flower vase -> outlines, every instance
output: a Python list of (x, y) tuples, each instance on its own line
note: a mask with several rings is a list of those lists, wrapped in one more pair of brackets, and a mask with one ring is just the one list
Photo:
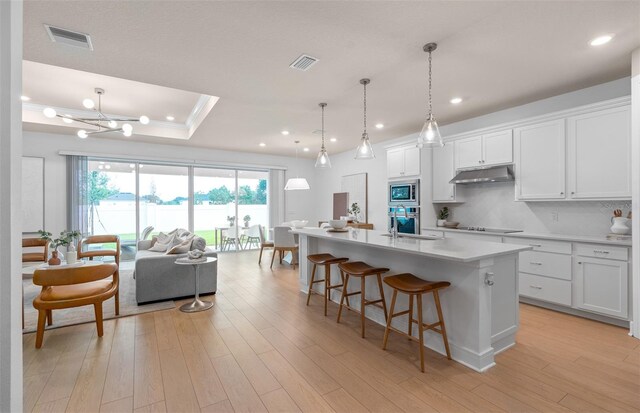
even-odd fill
[(627, 225), (628, 219), (623, 217), (613, 217), (612, 220), (613, 225), (612, 225), (611, 229), (610, 229), (612, 233), (617, 234), (628, 234), (629, 230), (629, 228)]
[(51, 257), (48, 261), (48, 263), (50, 266), (59, 265), (61, 264), (61, 260), (58, 255), (58, 251), (57, 250), (53, 250), (51, 253)]

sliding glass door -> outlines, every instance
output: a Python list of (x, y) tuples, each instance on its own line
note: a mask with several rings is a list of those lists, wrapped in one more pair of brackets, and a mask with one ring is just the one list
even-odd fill
[(160, 232), (168, 232), (178, 228), (189, 229), (189, 168), (184, 166), (176, 166), (158, 165), (146, 163), (139, 163), (139, 190), (140, 194), (139, 209), (139, 228), (142, 234), (150, 230), (149, 237)]
[(269, 229), (269, 213), (267, 201), (268, 187), (267, 189), (268, 176), (268, 172), (260, 171), (246, 171), (240, 170), (238, 173), (238, 222), (242, 229), (241, 230), (243, 236), (241, 240), (243, 249), (254, 248), (259, 248), (260, 243), (259, 238), (258, 225), (262, 230), (264, 234)]
[(236, 170), (226, 169), (202, 168), (198, 167), (194, 169), (194, 232), (207, 240), (207, 245), (215, 249), (224, 250), (236, 250), (239, 246), (239, 239), (236, 214)]

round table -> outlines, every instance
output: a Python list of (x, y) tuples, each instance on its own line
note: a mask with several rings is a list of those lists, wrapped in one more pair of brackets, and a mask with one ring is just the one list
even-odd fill
[(195, 272), (195, 294), (193, 302), (185, 304), (180, 307), (180, 311), (189, 313), (194, 312), (204, 311), (209, 309), (213, 306), (213, 302), (199, 300), (199, 267), (200, 265), (217, 261), (217, 258), (211, 257), (206, 257), (206, 260), (193, 262), (187, 261), (176, 260), (174, 264), (183, 265), (193, 265)]

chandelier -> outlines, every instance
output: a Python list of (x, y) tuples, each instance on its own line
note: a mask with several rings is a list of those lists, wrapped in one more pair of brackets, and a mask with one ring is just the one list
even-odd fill
[(133, 127), (130, 122), (139, 122), (144, 125), (148, 124), (150, 120), (148, 117), (143, 115), (138, 118), (115, 118), (107, 116), (102, 112), (101, 105), (101, 98), (105, 93), (104, 89), (99, 88), (95, 88), (94, 91), (98, 96), (98, 103), (96, 108), (95, 101), (89, 98), (84, 99), (82, 103), (85, 108), (95, 110), (96, 116), (92, 117), (77, 117), (66, 114), (62, 115), (57, 113), (56, 110), (50, 107), (44, 109), (43, 114), (48, 118), (53, 118), (58, 117), (68, 124), (75, 122), (93, 127), (89, 130), (85, 129), (81, 129), (76, 132), (78, 137), (84, 139), (91, 135), (112, 132), (122, 133), (126, 137), (132, 136), (133, 131)]

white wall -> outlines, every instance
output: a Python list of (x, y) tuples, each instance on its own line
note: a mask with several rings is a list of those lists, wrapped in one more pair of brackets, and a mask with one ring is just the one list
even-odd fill
[[(634, 51), (632, 55), (632, 149), (632, 185), (633, 209), (632, 232), (633, 236), (632, 243), (636, 246), (640, 245), (640, 134), (640, 48)], [(632, 252), (632, 285), (633, 289), (632, 296), (633, 321), (632, 326), (632, 333), (635, 337), (640, 338), (640, 248), (635, 247)]]
[[(468, 225), (502, 227), (511, 226), (541, 233), (559, 233), (593, 235), (607, 233), (611, 205), (603, 202), (531, 203), (515, 203), (513, 193), (513, 183), (472, 186), (460, 190), (470, 198), (461, 206), (449, 205), (456, 219)], [(339, 154), (331, 154), (332, 169), (317, 171), (319, 194), (318, 204), (320, 216), (330, 216), (332, 211), (332, 193), (340, 191), (340, 177), (346, 174), (365, 172), (369, 173), (369, 220), (379, 229), (386, 229), (386, 204), (387, 200), (386, 155), (384, 147), (398, 143), (415, 141), (417, 133), (373, 145), (377, 158), (372, 161), (354, 161), (352, 151)], [(624, 96), (631, 95), (630, 81), (628, 77), (614, 81), (463, 121), (441, 126), (441, 133), (445, 139), (449, 136), (553, 112)], [(422, 206), (421, 227), (432, 226), (435, 222), (435, 212), (444, 205), (431, 205), (431, 151), (425, 148), (422, 152), (422, 170), (421, 189)], [(558, 212), (559, 222), (551, 221), (551, 212)]]
[(21, 134), (22, 130), (20, 97), (22, 85), (22, 32), (23, 13), (22, 2), (17, 1), (9, 2), (3, 0), (0, 4), (0, 226), (0, 380), (0, 412), (21, 412), (23, 404), (23, 390), (21, 312), (22, 306), (21, 293), (22, 283), (20, 275), (21, 240), (20, 229), (22, 216), (21, 209)]
[(139, 157), (146, 159), (169, 160), (191, 162), (195, 161), (211, 163), (263, 166), (280, 166), (288, 168), (287, 174), (299, 172), (300, 176), (308, 179), (312, 191), (287, 191), (285, 195), (286, 211), (286, 220), (305, 219), (315, 223), (320, 217), (314, 203), (316, 188), (314, 161), (307, 159), (300, 159), (296, 162), (295, 157), (264, 155), (255, 153), (233, 152), (176, 145), (142, 143), (133, 141), (92, 138), (82, 140), (74, 136), (31, 132), (25, 131), (23, 139), (23, 150), (25, 156), (45, 157), (45, 225), (47, 230), (55, 234), (67, 228), (66, 157), (59, 155), (59, 151), (70, 151), (118, 156), (126, 158)]

